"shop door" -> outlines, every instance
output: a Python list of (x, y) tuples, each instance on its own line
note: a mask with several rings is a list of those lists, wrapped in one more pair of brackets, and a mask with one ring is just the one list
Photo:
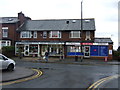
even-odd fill
[(24, 56), (29, 56), (29, 45), (24, 45)]
[(90, 46), (84, 46), (84, 57), (86, 58), (90, 58)]

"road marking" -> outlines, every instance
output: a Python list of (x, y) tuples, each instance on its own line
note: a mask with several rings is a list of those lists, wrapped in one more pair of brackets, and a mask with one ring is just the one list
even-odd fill
[(0, 87), (2, 85), (7, 85), (11, 84), (18, 83), (30, 80), (40, 77), (43, 73), (42, 71), (35, 69), (31, 69), (37, 72), (37, 74), (33, 76), (26, 78), (21, 79), (13, 81), (2, 83), (0, 83)]
[(94, 90), (100, 85), (104, 82), (108, 80), (109, 80), (120, 77), (120, 75), (113, 75), (115, 76), (110, 76), (99, 80), (91, 85), (87, 90), (92, 90), (90, 89)]

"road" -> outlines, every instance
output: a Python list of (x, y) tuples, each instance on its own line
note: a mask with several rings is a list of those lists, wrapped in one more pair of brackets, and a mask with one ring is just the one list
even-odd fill
[[(43, 75), (42, 76), (32, 80), (19, 83), (9, 85), (1, 86), (4, 88), (87, 88), (95, 82), (103, 78), (114, 75), (119, 74), (118, 71), (119, 66), (117, 65), (81, 65), (67, 64), (43, 63), (37, 63), (22, 61), (16, 61), (17, 64), (16, 65), (21, 67), (32, 68), (39, 69), (43, 71)], [(114, 83), (111, 83), (111, 80), (107, 81), (107, 83), (102, 83), (101, 87), (106, 88), (118, 88), (118, 82), (117, 78), (115, 81), (114, 79)]]

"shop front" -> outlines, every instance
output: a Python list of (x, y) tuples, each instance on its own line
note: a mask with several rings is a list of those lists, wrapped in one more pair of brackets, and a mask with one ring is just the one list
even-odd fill
[(40, 51), (40, 47), (38, 42), (34, 43), (36, 42), (16, 42), (15, 49), (15, 55), (18, 56), (21, 52), (23, 56), (35, 56), (33, 57), (37, 56), (41, 56), (39, 55)]
[(49, 56), (53, 56), (64, 57), (64, 43), (49, 42), (16, 42), (15, 49), (15, 54), (18, 55), (20, 54), (18, 53), (22, 53), (24, 55), (22, 56), (27, 56), (40, 57), (41, 56), (42, 58), (45, 54), (45, 52), (49, 52)]
[[(85, 58), (103, 58), (104, 59), (106, 57), (112, 56), (112, 49), (109, 48), (109, 44), (107, 43), (81, 43), (83, 44), (79, 43), (75, 43), (71, 42), (72, 43), (68, 42), (70, 43), (66, 43), (67, 47), (67, 54), (68, 58), (70, 56), (79, 56), (79, 57), (83, 56)], [(82, 52), (81, 50), (82, 48)]]
[(49, 56), (54, 57), (59, 57), (64, 59), (65, 56), (69, 57), (74, 56), (72, 57), (76, 56), (80, 56), (79, 57), (83, 56), (85, 58), (103, 58), (107, 57), (112, 56), (112, 49), (108, 43), (82, 43), (82, 44), (79, 42), (65, 42), (67, 43), (61, 42), (16, 42), (15, 49), (15, 54), (18, 55), (19, 55), (20, 51), (23, 55), (24, 56), (28, 56), (39, 57), (43, 57), (45, 54), (45, 52), (49, 52)]

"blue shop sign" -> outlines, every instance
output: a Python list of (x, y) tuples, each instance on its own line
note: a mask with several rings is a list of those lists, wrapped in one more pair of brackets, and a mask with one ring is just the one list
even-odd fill
[(108, 46), (91, 46), (90, 55), (93, 56), (108, 56)]
[(68, 52), (67, 55), (70, 56), (74, 56), (83, 55), (83, 53), (79, 52)]

